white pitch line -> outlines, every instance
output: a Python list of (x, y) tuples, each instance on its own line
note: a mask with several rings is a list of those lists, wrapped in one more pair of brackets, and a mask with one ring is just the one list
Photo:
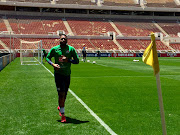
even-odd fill
[[(154, 77), (151, 75), (149, 76), (94, 76), (88, 77), (84, 76), (84, 77), (83, 76), (79, 77), (81, 76), (77, 77), (79, 76), (75, 77), (71, 77), (71, 78), (111, 78), (109, 77), (114, 78), (135, 78), (148, 77), (146, 78), (150, 77)], [(178, 75), (161, 75), (161, 77), (165, 77), (174, 76), (180, 76)]]
[[(88, 111), (101, 125), (112, 135), (117, 135), (103, 120), (100, 119), (102, 118), (100, 118), (86, 105), (73, 91), (69, 89), (69, 92), (83, 105)], [(54, 75), (54, 74), (42, 64), (41, 64), (53, 77)]]

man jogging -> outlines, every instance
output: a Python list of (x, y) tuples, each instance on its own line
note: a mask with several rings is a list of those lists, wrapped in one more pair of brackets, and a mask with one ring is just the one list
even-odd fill
[[(59, 102), (58, 110), (60, 111), (59, 114), (61, 116), (61, 122), (66, 122), (65, 111), (65, 103), (66, 97), (70, 83), (71, 65), (71, 63), (76, 64), (80, 63), (79, 62), (79, 59), (74, 47), (71, 46), (67, 44), (67, 37), (65, 34), (61, 34), (63, 35), (60, 35), (60, 45), (58, 45), (52, 48), (51, 49), (46, 58), (47, 62), (54, 67), (54, 73), (55, 81), (57, 89), (58, 95), (58, 104)], [(55, 60), (54, 64), (51, 60), (51, 59), (53, 56)]]

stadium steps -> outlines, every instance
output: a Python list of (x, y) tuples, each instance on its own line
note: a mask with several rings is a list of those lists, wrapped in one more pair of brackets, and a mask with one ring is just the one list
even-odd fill
[(63, 18), (62, 20), (67, 30), (68, 30), (68, 34), (72, 36), (74, 36), (74, 34), (71, 29), (66, 19)]
[(123, 35), (113, 22), (110, 20), (109, 21), (109, 22), (111, 25), (115, 30), (118, 34), (119, 35), (122, 37), (125, 37)]
[(119, 50), (125, 51), (123, 47), (116, 41), (118, 40), (113, 40), (113, 41), (119, 48)]
[(169, 36), (158, 24), (154, 21), (152, 21), (153, 23), (164, 35)]
[(1, 44), (4, 48), (5, 49), (9, 50), (9, 49), (6, 45), (5, 43), (0, 40), (0, 46)]
[(172, 50), (174, 50), (174, 48), (173, 48), (166, 42), (162, 40), (161, 42), (166, 46)]
[(8, 20), (7, 19), (3, 19), (4, 23), (5, 24), (8, 31), (12, 32), (13, 35), (13, 31), (10, 25)]
[(88, 40), (95, 49), (98, 47), (95, 47), (95, 46), (91, 41), (89, 38)]

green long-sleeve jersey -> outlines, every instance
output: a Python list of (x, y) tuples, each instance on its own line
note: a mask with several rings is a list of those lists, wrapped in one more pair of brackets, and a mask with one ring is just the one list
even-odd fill
[(53, 49), (52, 47), (46, 58), (47, 62), (50, 63), (48, 62), (52, 60), (51, 59), (53, 56), (55, 60), (55, 64), (57, 64), (61, 67), (60, 68), (59, 70), (54, 70), (54, 72), (62, 75), (66, 75), (66, 76), (71, 74), (71, 62), (63, 62), (62, 59), (62, 55), (66, 57), (70, 60), (73, 58), (74, 61), (76, 61), (76, 63), (79, 63), (79, 59), (77, 54), (75, 48), (69, 45), (67, 45), (64, 47), (62, 49), (60, 45), (56, 45), (58, 46), (54, 46)]

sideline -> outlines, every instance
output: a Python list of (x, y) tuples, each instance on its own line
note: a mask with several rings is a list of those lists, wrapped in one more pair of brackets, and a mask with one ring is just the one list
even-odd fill
[[(69, 88), (69, 92), (83, 105), (88, 111), (101, 125), (112, 135), (117, 135), (108, 125), (95, 114), (82, 100), (71, 90)], [(42, 64), (41, 64), (53, 77), (54, 75), (54, 74)]]

